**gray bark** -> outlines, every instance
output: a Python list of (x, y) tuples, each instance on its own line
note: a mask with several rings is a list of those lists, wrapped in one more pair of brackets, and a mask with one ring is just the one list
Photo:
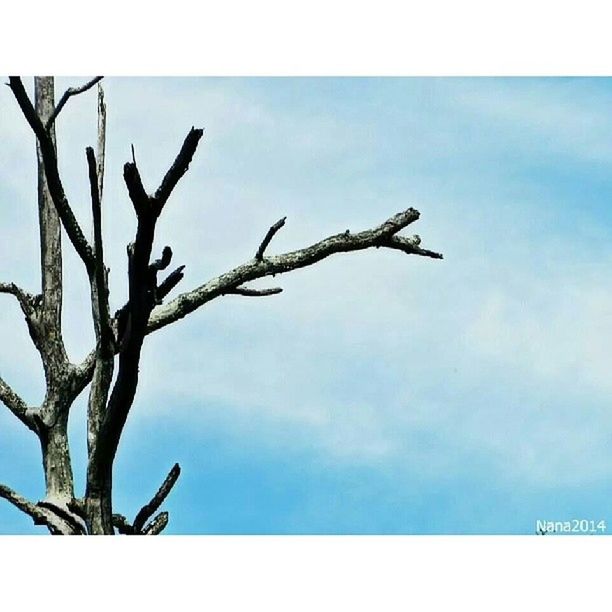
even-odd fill
[[(0, 484), (0, 495), (54, 534), (157, 535), (168, 525), (168, 512), (155, 514), (175, 484), (181, 471), (176, 464), (153, 497), (137, 514), (133, 523), (113, 511), (112, 494), (113, 465), (138, 385), (139, 362), (147, 335), (188, 315), (211, 300), (226, 295), (261, 297), (280, 293), (282, 288), (254, 289), (244, 283), (312, 265), (334, 254), (384, 247), (410, 254), (439, 259), (443, 256), (420, 246), (419, 236), (403, 237), (398, 233), (419, 218), (419, 213), (411, 207), (372, 229), (354, 233), (347, 230), (305, 248), (278, 255), (265, 255), (275, 235), (285, 225), (285, 217), (270, 227), (251, 260), (162, 305), (163, 301), (183, 278), (183, 265), (158, 282), (158, 274), (169, 266), (173, 252), (166, 246), (159, 259), (151, 260), (157, 221), (175, 186), (188, 169), (204, 131), (192, 127), (174, 161), (155, 192), (149, 195), (142, 182), (135, 159), (124, 166), (124, 181), (137, 218), (137, 232), (128, 249), (129, 300), (112, 318), (109, 311), (108, 270), (105, 266), (102, 226), (106, 117), (103, 91), (97, 77), (80, 87), (68, 89), (54, 108), (53, 77), (36, 77), (34, 106), (18, 77), (11, 77), (9, 84), (26, 120), (37, 137), (39, 219), (41, 247), (41, 294), (33, 295), (10, 282), (0, 282), (0, 292), (13, 296), (19, 302), (30, 336), (42, 359), (48, 391), (41, 407), (31, 407), (0, 377), (0, 401), (40, 439), (45, 479), (45, 498), (37, 503), (30, 502), (8, 487)], [(98, 82), (98, 130), (97, 157), (92, 148), (87, 149), (93, 231), (91, 246), (85, 237), (69, 203), (59, 173), (54, 127), (62, 110), (70, 98), (91, 89)], [(62, 227), (83, 263), (90, 283), (91, 310), (97, 345), (80, 366), (70, 363), (62, 338)], [(88, 462), (85, 498), (76, 500), (67, 432), (69, 413), (75, 399), (90, 383), (87, 422)], [(118, 355), (117, 377), (112, 385), (115, 359)]]

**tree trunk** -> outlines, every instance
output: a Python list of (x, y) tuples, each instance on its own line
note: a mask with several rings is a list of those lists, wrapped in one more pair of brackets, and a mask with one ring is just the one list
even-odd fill
[(45, 477), (46, 493), (46, 499), (58, 503), (68, 504), (74, 497), (73, 475), (72, 471), (67, 432), (67, 414), (50, 427), (43, 429), (40, 437)]

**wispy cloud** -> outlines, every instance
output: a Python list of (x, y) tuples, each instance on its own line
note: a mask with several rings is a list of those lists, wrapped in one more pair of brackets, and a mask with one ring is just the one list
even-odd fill
[[(343, 229), (367, 227), (412, 204), (421, 210), (422, 218), (414, 227), (426, 245), (446, 253), (443, 263), (378, 252), (338, 257), (278, 280), (286, 292), (269, 300), (222, 298), (147, 342), (135, 426), (147, 415), (184, 429), (208, 428), (241, 443), (288, 453), (310, 452), (331, 470), (366, 465), (399, 475), (415, 471), (432, 481), (477, 478), (474, 469), (510, 486), (543, 488), (602, 482), (612, 477), (612, 460), (606, 457), (612, 422), (607, 411), (612, 360), (612, 292), (607, 281), (612, 259), (607, 233), (612, 217), (604, 210), (610, 195), (600, 169), (612, 156), (612, 123), (608, 111), (612, 91), (607, 82), (575, 80), (406, 80), (376, 81), (108, 80), (109, 140), (105, 227), (116, 307), (125, 299), (125, 247), (133, 230), (133, 216), (119, 178), (132, 141), (148, 185), (157, 182), (192, 123), (206, 127), (204, 144), (160, 224), (159, 246), (172, 244), (177, 262), (188, 264), (183, 290), (250, 258), (270, 223), (287, 214), (288, 224), (273, 242), (273, 251), (292, 249)], [(0, 163), (0, 195), (33, 207), (31, 143), (5, 92), (0, 99), (0, 112), (12, 120), (3, 132)], [(87, 226), (87, 189), (82, 150), (92, 137), (93, 105), (81, 98), (64, 111), (60, 153), (78, 214)], [(23, 217), (2, 206), (2, 225), (17, 239), (4, 242), (2, 275), (35, 281), (34, 213)], [(67, 341), (74, 354), (83, 356), (91, 343), (84, 277), (75, 258), (67, 255)], [(19, 339), (17, 315), (0, 323), (0, 333), (16, 348), (0, 364), (25, 388), (33, 385), (35, 357)], [(23, 175), (14, 175), (21, 163), (31, 168)]]

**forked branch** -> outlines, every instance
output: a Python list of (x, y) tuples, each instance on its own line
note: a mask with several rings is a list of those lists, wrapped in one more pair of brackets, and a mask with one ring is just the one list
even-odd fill
[(19, 77), (9, 77), (9, 83), (10, 87), (27, 121), (37, 137), (44, 165), (48, 188), (65, 230), (75, 249), (82, 260), (89, 274), (93, 274), (94, 268), (94, 259), (93, 252), (84, 235), (68, 202), (59, 173), (56, 152), (50, 132), (43, 125), (32, 104)]
[(103, 76), (98, 76), (79, 87), (71, 87), (66, 90), (60, 99), (53, 113), (49, 118), (45, 126), (47, 130), (52, 126), (59, 114), (70, 97), (86, 92), (97, 83), (103, 79)]
[[(305, 248), (280, 255), (263, 257), (263, 252), (267, 244), (265, 239), (258, 251), (262, 256), (261, 261), (256, 257), (252, 260), (207, 282), (196, 289), (180, 295), (167, 304), (154, 310), (149, 320), (148, 331), (150, 333), (184, 317), (211, 300), (228, 293), (235, 293), (237, 289), (244, 295), (242, 284), (261, 278), (287, 272), (314, 264), (334, 254), (382, 247), (400, 250), (406, 254), (417, 255), (439, 259), (443, 257), (440, 253), (421, 248), (419, 237), (407, 238), (396, 234), (419, 218), (419, 212), (412, 207), (391, 217), (378, 227), (357, 233), (347, 231), (327, 238)], [(266, 238), (271, 239), (281, 226), (279, 222), (268, 231)]]
[(0, 498), (4, 499), (23, 512), (31, 517), (35, 525), (44, 525), (48, 527), (50, 532), (55, 535), (69, 534), (63, 521), (53, 513), (30, 501), (16, 492), (8, 486), (0, 484)]

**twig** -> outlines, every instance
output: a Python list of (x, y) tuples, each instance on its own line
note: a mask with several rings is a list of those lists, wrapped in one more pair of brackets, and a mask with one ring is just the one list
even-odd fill
[(441, 259), (443, 255), (416, 246), (417, 240), (398, 237), (396, 234), (419, 218), (419, 212), (412, 207), (393, 216), (377, 227), (357, 233), (344, 232), (327, 238), (305, 248), (280, 255), (252, 260), (217, 277), (189, 292), (181, 294), (165, 305), (154, 310), (149, 319), (147, 333), (157, 330), (184, 317), (209, 301), (253, 280), (287, 272), (312, 265), (334, 254), (364, 250), (375, 247), (382, 247), (400, 250), (405, 253)]
[(256, 289), (239, 286), (233, 289), (226, 291), (226, 294), (232, 294), (250, 297), (254, 297), (267, 296), (278, 294), (282, 292), (282, 288), (278, 287), (269, 288), (265, 289)]
[(192, 127), (185, 139), (181, 148), (171, 167), (168, 170), (154, 196), (156, 207), (156, 214), (159, 214), (180, 178), (185, 174), (196, 150), (199, 142), (203, 134), (203, 130)]
[(170, 471), (167, 477), (149, 503), (146, 504), (138, 513), (134, 521), (133, 526), (136, 531), (141, 531), (146, 522), (156, 511), (161, 505), (172, 489), (177, 480), (180, 475), (180, 467), (177, 462)]
[(254, 258), (259, 261), (262, 261), (264, 253), (267, 247), (276, 233), (284, 226), (286, 221), (286, 217), (284, 217), (271, 226), (259, 247)]
[(182, 280), (184, 276), (183, 271), (185, 267), (184, 265), (181, 265), (167, 276), (158, 286), (157, 291), (157, 296), (159, 300), (163, 300), (178, 283)]
[(66, 103), (70, 97), (80, 94), (88, 90), (104, 78), (102, 76), (98, 76), (79, 87), (72, 87), (67, 89), (62, 96), (54, 111), (46, 123), (45, 128), (48, 130), (54, 122)]
[(31, 430), (35, 433), (38, 433), (38, 429), (35, 422), (30, 413), (27, 405), (23, 399), (0, 377), (0, 399), (15, 416)]
[(106, 106), (104, 98), (104, 91), (100, 82), (98, 82), (98, 129), (97, 152), (97, 159), (98, 163), (97, 168), (99, 197), (102, 202), (103, 196), (104, 179), (105, 167), (105, 156), (106, 134)]

